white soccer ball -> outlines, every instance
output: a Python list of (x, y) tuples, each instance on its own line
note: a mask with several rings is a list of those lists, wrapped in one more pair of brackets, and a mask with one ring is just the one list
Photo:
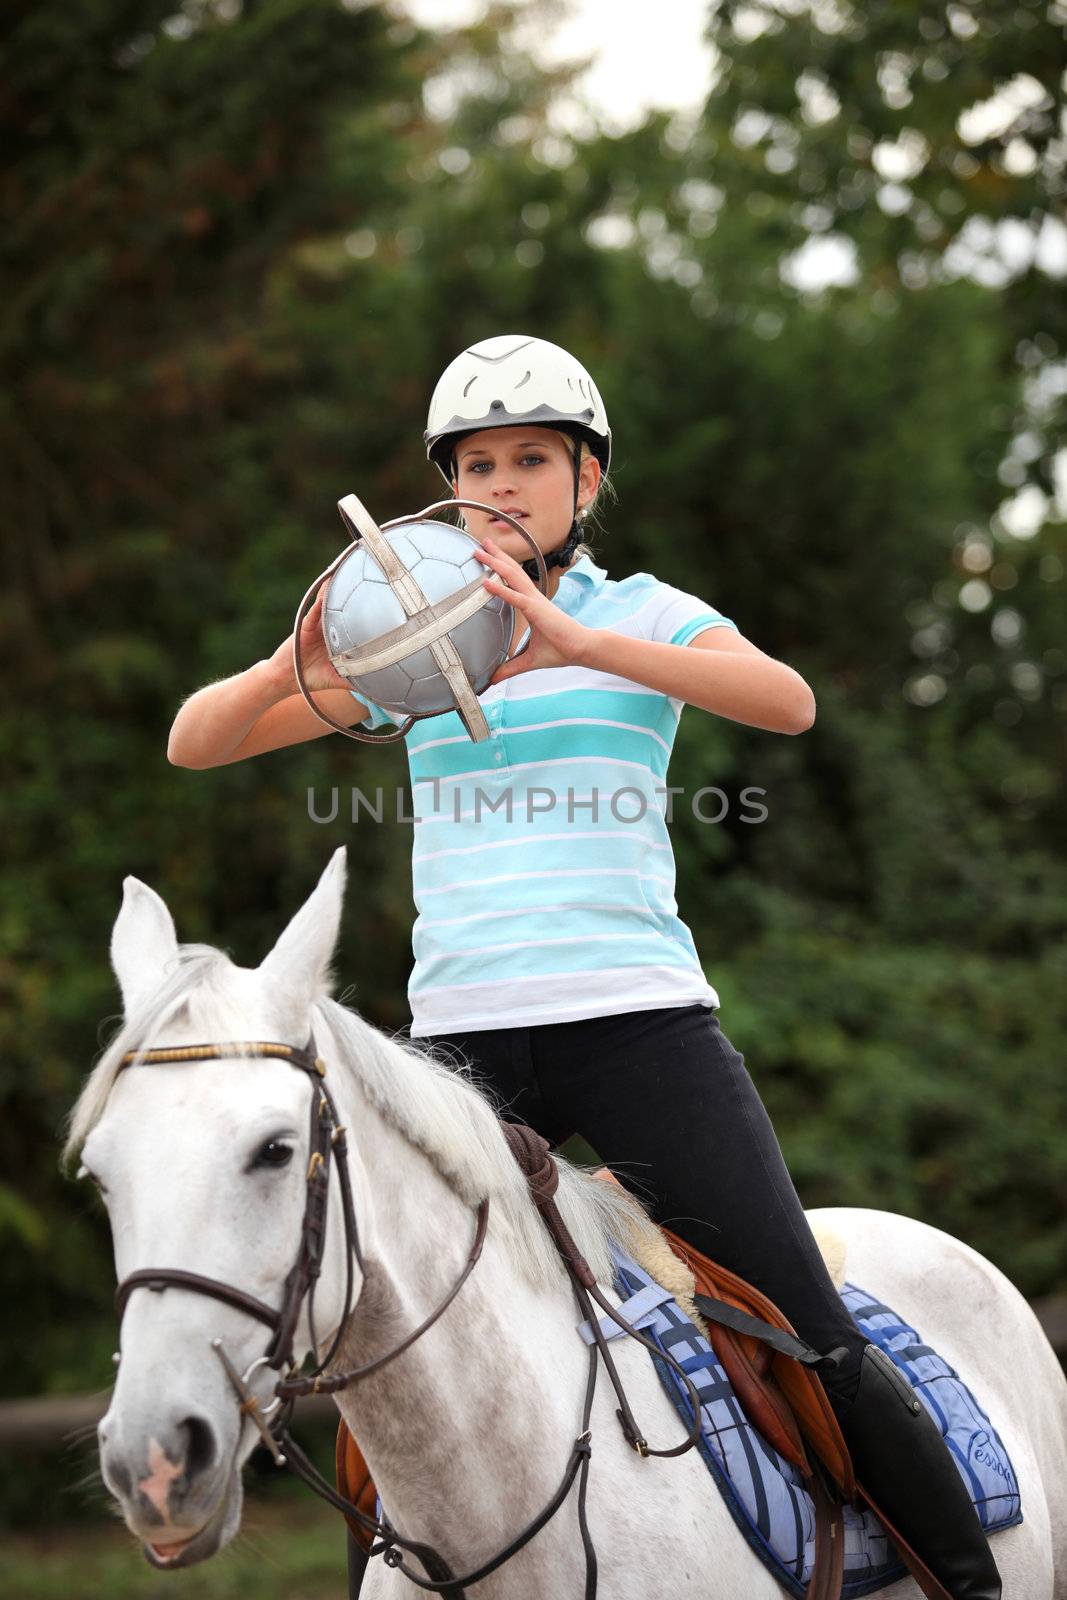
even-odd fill
[[(329, 582), (322, 609), (323, 632), (333, 667), (363, 695), (397, 716), (438, 714), (456, 708), (451, 686), (437, 666), (430, 648), (417, 642), (418, 623), (410, 617), (368, 548), (362, 543), (345, 558)], [(419, 520), (382, 534), (432, 605), (438, 605), (489, 574), (490, 569), (472, 555), (478, 541), (462, 529), (435, 520)], [(447, 632), (461, 658), (476, 695), (480, 695), (510, 650), (517, 613), (503, 598), (483, 589), (481, 607)], [(368, 673), (353, 666), (348, 656), (407, 625), (413, 633), (412, 651), (399, 661)]]

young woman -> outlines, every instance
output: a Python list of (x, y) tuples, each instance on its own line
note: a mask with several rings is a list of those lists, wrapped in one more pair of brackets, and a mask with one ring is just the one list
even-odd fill
[[(719, 1024), (718, 1003), (675, 902), (666, 767), (683, 705), (780, 733), (801, 733), (814, 722), (814, 697), (802, 677), (743, 637), (734, 623), (702, 600), (643, 573), (612, 581), (581, 542), (581, 525), (610, 466), (611, 434), (596, 385), (573, 356), (541, 339), (504, 335), (475, 344), (446, 368), (431, 401), (426, 449), (459, 498), (476, 499), (518, 518), (542, 551), (549, 571), (548, 594), (538, 593), (526, 543), (508, 524), (486, 512), (466, 511), (492, 594), (506, 594), (531, 635), (527, 650), (503, 664), (480, 699), (492, 736), (475, 745), (455, 712), (417, 722), (407, 736), (415, 817), (412, 1038), (456, 1049), (496, 1091), (509, 1111), (556, 1143), (578, 1130), (675, 1232), (760, 1288), (814, 1348), (844, 1353), (824, 1382), (864, 1486), (954, 1600), (998, 1600), (1002, 1588), (984, 1531), (939, 1430), (892, 1364), (866, 1339), (833, 1286), (753, 1080)], [(171, 761), (206, 768), (328, 733), (296, 691), (289, 639), (272, 656), (229, 681), (204, 688), (183, 705), (170, 736)], [(337, 720), (377, 726), (394, 718), (351, 692), (328, 663), (316, 603), (303, 627), (307, 681)]]

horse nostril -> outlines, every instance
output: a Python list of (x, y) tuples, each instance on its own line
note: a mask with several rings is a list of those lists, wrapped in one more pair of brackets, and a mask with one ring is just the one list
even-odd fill
[(181, 1425), (188, 1438), (185, 1465), (187, 1479), (192, 1480), (212, 1466), (215, 1456), (215, 1445), (213, 1433), (209, 1425), (201, 1419), (194, 1417), (187, 1417)]

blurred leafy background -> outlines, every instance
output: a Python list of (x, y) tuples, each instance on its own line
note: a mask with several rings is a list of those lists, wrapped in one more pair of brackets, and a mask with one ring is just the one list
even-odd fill
[[(117, 1010), (106, 948), (124, 874), (143, 876), (172, 906), (180, 933), (258, 962), (340, 841), (349, 844), (351, 882), (338, 970), (369, 1020), (404, 1026), (410, 953), (409, 826), (312, 822), (307, 795), (405, 784), (404, 753), (331, 738), (209, 773), (169, 767), (165, 736), (182, 697), (273, 652), (307, 584), (344, 543), (334, 503), (353, 488), (382, 518), (418, 508), (440, 492), (420, 449), (425, 405), (436, 374), (466, 343), (500, 330), (528, 330), (573, 348), (597, 376), (615, 430), (618, 497), (594, 543), (612, 576), (646, 569), (707, 599), (814, 686), (819, 716), (808, 734), (790, 739), (686, 712), (670, 776), (689, 791), (718, 784), (732, 803), (714, 828), (677, 809), (678, 901), (770, 1111), (805, 1205), (866, 1204), (913, 1214), (970, 1241), (1032, 1298), (1067, 1289), (1064, 1034), (1067, 1017), (1067, 867), (1064, 855), (1067, 308), (1064, 251), (1064, 4), (817, 0), (709, 4), (715, 82), (698, 114), (655, 112), (624, 133), (564, 126), (554, 111), (569, 75), (537, 64), (520, 40), (560, 4), (491, 4), (471, 27), (426, 30), (395, 7), (328, 0), (25, 0), (5, 12), (0, 290), (4, 712), (0, 1261), (5, 1307), (1, 1385), (11, 1397), (101, 1388), (109, 1381), (112, 1270), (103, 1216), (56, 1166), (62, 1119)], [(6, 1477), (9, 1516), (74, 1516), (100, 1498), (74, 1486), (45, 1498), (31, 1470)], [(813, 288), (801, 266), (829, 244), (849, 269)], [(767, 822), (747, 824), (737, 798), (747, 785), (766, 789)]]

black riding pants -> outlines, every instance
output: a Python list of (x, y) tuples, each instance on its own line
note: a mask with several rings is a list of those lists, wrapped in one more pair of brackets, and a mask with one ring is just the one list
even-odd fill
[(779, 1306), (801, 1338), (823, 1353), (844, 1345), (849, 1354), (837, 1373), (823, 1377), (831, 1402), (842, 1416), (855, 1393), (865, 1337), (834, 1287), (787, 1169), (772, 1125), (741, 1054), (727, 1041), (714, 1012), (699, 1004), (542, 1025), (440, 1035), (411, 1042), (459, 1051), (500, 1100), (505, 1118), (528, 1123), (555, 1146), (578, 1132), (626, 1185), (646, 1201), (655, 1219), (724, 1266), (747, 1279)]

